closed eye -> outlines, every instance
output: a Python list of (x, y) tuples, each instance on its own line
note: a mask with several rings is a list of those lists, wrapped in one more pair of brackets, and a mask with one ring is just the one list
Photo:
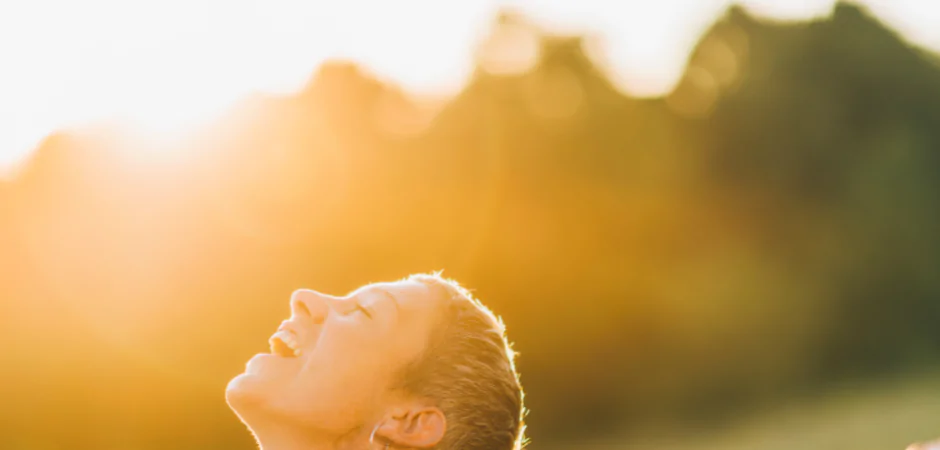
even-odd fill
[(360, 304), (356, 302), (356, 310), (360, 311), (364, 314), (370, 319), (374, 319), (371, 313), (364, 307)]

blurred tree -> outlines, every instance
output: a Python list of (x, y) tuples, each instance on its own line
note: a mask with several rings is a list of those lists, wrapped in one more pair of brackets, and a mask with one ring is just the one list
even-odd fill
[(808, 23), (775, 23), (757, 19), (735, 6), (699, 40), (677, 89), (661, 99), (634, 99), (617, 91), (588, 49), (592, 37), (552, 35), (516, 12), (502, 13), (475, 55), (478, 65), (463, 92), (445, 101), (411, 96), (347, 62), (328, 62), (293, 96), (253, 96), (190, 142), (159, 150), (182, 155), (179, 163), (157, 163), (139, 156), (159, 145), (110, 127), (50, 137), (40, 146), (19, 178), (0, 186), (0, 308), (6, 322), (0, 334), (16, 347), (2, 356), (8, 380), (0, 420), (21, 445), (79, 448), (251, 447), (222, 402), (221, 389), (287, 313), (290, 290), (306, 285), (339, 293), (371, 281), (442, 268), (474, 289), (506, 319), (520, 356), (534, 439), (663, 420), (716, 418), (842, 377), (865, 376), (936, 362), (940, 348), (940, 278), (940, 208), (937, 202), (940, 132), (940, 79), (936, 56), (911, 47), (857, 6), (839, 3), (831, 18)]

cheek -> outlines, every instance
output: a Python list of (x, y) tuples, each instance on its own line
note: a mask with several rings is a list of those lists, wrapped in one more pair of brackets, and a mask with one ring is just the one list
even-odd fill
[(301, 374), (296, 381), (307, 386), (308, 390), (316, 391), (326, 394), (345, 395), (351, 397), (364, 395), (386, 388), (392, 370), (393, 362), (390, 358), (392, 354), (377, 348), (357, 348), (353, 350), (346, 349), (342, 346), (321, 348), (322, 352), (315, 355), (302, 370)]
[(332, 360), (310, 362), (281, 396), (281, 409), (299, 420), (312, 426), (339, 432), (359, 426), (383, 406), (382, 399), (386, 389), (388, 377), (384, 369), (376, 363), (375, 358), (367, 358), (365, 352)]
[(377, 397), (387, 389), (392, 374), (397, 366), (394, 359), (397, 354), (381, 342), (370, 342), (361, 335), (351, 335), (339, 340), (338, 334), (322, 339), (314, 353), (295, 379), (291, 390), (297, 393), (307, 401), (334, 406), (344, 403), (348, 406), (362, 403), (375, 402)]
[(333, 323), (330, 329), (324, 331), (312, 354), (293, 382), (291, 388), (296, 400), (325, 407), (346, 407), (366, 403), (376, 404), (378, 397), (388, 389), (394, 375), (402, 364), (403, 354), (400, 339), (377, 330), (364, 330), (360, 324)]

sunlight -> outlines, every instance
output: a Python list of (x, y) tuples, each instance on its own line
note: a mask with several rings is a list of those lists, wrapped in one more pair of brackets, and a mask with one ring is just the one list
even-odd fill
[(331, 57), (349, 58), (369, 66), (372, 72), (413, 89), (455, 91), (469, 72), (471, 48), (495, 13), (495, 1), (445, 6), (429, 0), (408, 1), (389, 6), (365, 1), (347, 3), (294, 0), (221, 2), (216, 0), (173, 1), (145, 3), (98, 0), (75, 2), (60, 0), (40, 0), (29, 2), (11, 2), (0, 5), (0, 99), (0, 172), (22, 161), (43, 137), (56, 129), (80, 127), (100, 120), (129, 124), (152, 135), (166, 133), (179, 136), (217, 116), (233, 103), (253, 92), (285, 93), (301, 89), (321, 61)]
[[(4, 338), (0, 450), (324, 449), (434, 448), (478, 438), (485, 450), (520, 450), (520, 419), (526, 418), (538, 450), (672, 449), (677, 450), (902, 450), (907, 443), (938, 438), (940, 410), (940, 247), (936, 142), (940, 141), (940, 55), (908, 44), (940, 49), (940, 8), (922, 0), (394, 0), (0, 0), (0, 337)], [(454, 297), (456, 285), (383, 283), (384, 292), (359, 287), (431, 270), (466, 282), (480, 303)], [(391, 416), (428, 418), (423, 441), (375, 412), (402, 410)], [(521, 382), (535, 413), (525, 418)], [(306, 288), (348, 297), (310, 296)], [(258, 432), (258, 421), (283, 424)], [(506, 321), (494, 323), (483, 302)]]
[[(456, 93), (471, 71), (473, 48), (483, 39), (500, 6), (513, 6), (553, 31), (598, 33), (601, 44), (594, 52), (623, 91), (638, 96), (659, 96), (671, 91), (684, 69), (686, 57), (701, 33), (732, 1), (728, 0), (674, 0), (655, 2), (609, 2), (598, 0), (565, 3), (546, 0), (488, 0), (448, 3), (431, 0), (323, 2), (300, 0), (247, 0), (228, 2), (217, 0), (173, 0), (143, 3), (112, 0), (38, 0), (27, 2), (4, 2), (0, 7), (0, 138), (0, 177), (28, 156), (30, 150), (50, 132), (103, 120), (133, 123), (152, 134), (180, 134), (212, 119), (234, 102), (253, 92), (290, 92), (302, 88), (319, 63), (330, 57), (347, 58), (367, 66), (370, 72), (413, 91)], [(871, 0), (864, 3), (917, 43), (938, 48), (940, 40), (936, 23), (940, 9), (915, 0), (892, 2)], [(810, 0), (784, 3), (762, 0), (739, 1), (756, 13), (792, 18), (812, 16), (830, 10), (833, 0)]]
[(137, 103), (141, 107), (128, 107), (116, 114), (115, 121), (131, 128), (148, 138), (169, 141), (179, 140), (219, 117), (237, 101), (237, 96), (209, 96), (197, 88), (186, 89), (182, 86), (174, 86), (174, 94), (162, 97), (154, 95)]

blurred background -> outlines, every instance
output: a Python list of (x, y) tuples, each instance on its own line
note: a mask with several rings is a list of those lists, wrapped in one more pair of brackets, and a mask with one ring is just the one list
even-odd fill
[(940, 7), (917, 1), (662, 1), (652, 2), (357, 2), (329, 7), (315, 2), (38, 2), (0, 5), (0, 106), (0, 335), (7, 344), (0, 356), (0, 447), (7, 449), (252, 449), (252, 439), (223, 403), (223, 388), (289, 313), (289, 294), (301, 286), (342, 294), (360, 285), (440, 269), (464, 283), (504, 318), (520, 356), (532, 449), (890, 449), (940, 435), (940, 31)]

